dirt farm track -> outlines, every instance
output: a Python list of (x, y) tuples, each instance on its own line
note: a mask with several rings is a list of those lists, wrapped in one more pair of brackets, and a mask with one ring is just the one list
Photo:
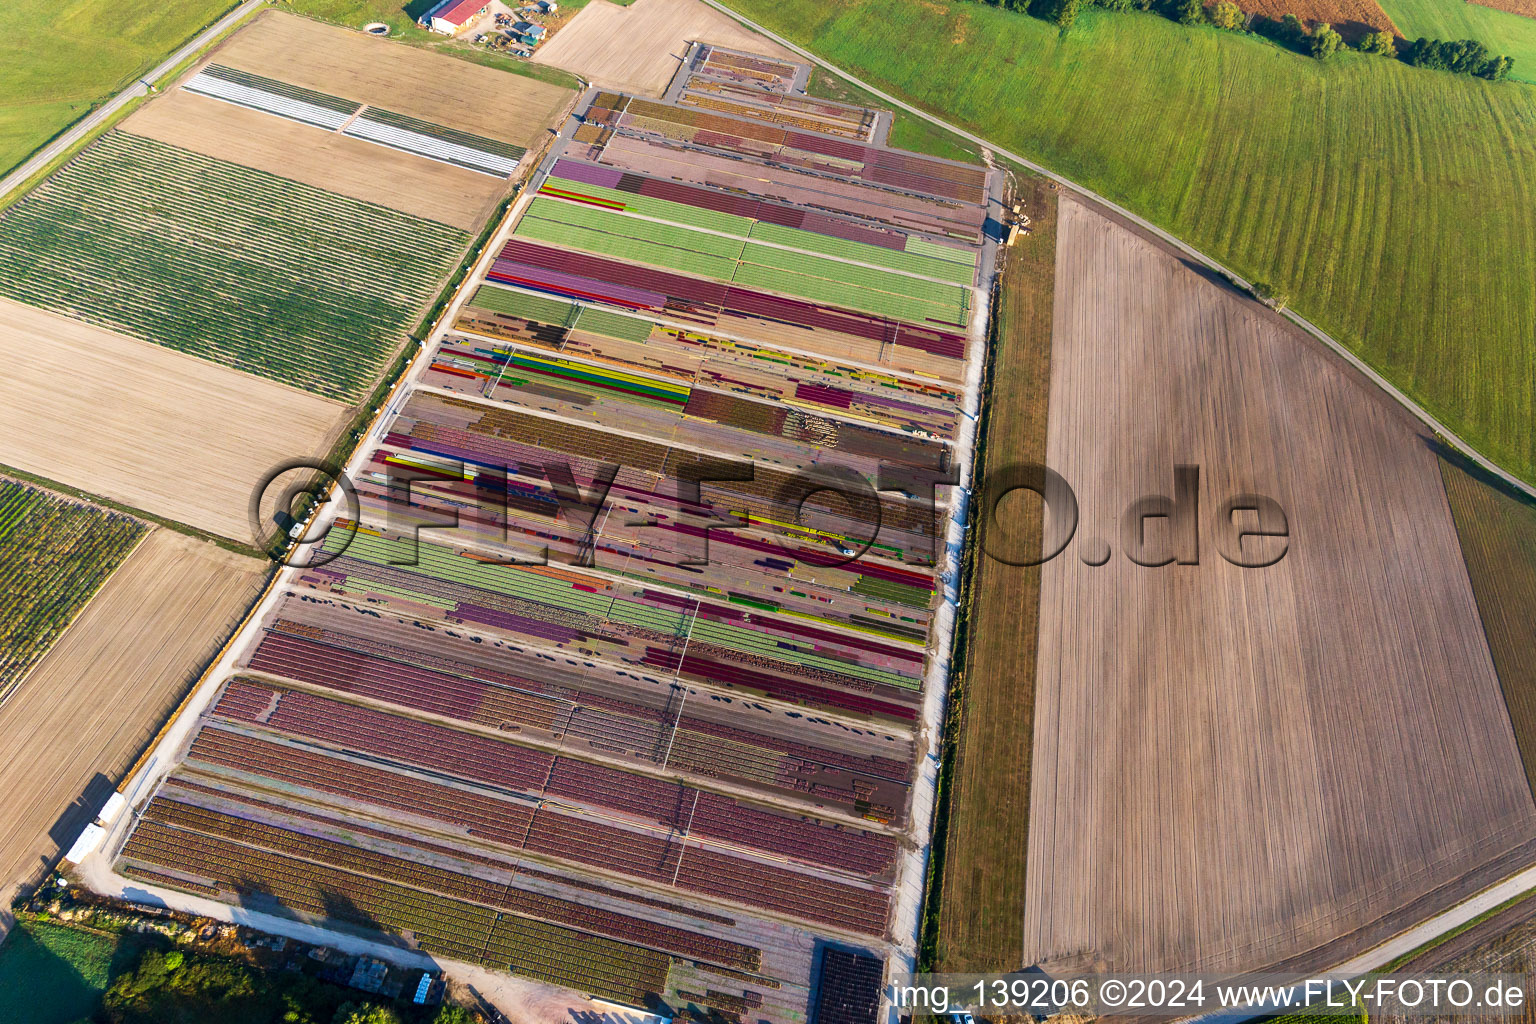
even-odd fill
[[(180, 698), (254, 598), (266, 573), (264, 562), (232, 554), (212, 545), (163, 528), (152, 530), (0, 710), (0, 745), (7, 753), (0, 765), (0, 792), (7, 794), (0, 823), (0, 893), (7, 907), (18, 886), (62, 846), (71, 843)], [(84, 793), (94, 802), (88, 809), (69, 805)]]
[[(1372, 924), (1437, 888), (1448, 904), (1459, 880), (1536, 835), (1536, 818), (1432, 451), (1418, 424), (1284, 322), (1078, 202), (1063, 199), (1060, 214), (1047, 463), (1071, 482), (1083, 511), (1076, 542), (1044, 568), (1024, 962), (1092, 963), (1114, 970), (1249, 969), (1293, 958)], [(1122, 552), (1121, 514), (1140, 495), (1172, 495), (1176, 462), (1201, 467), (1199, 564), (1142, 568)], [(1227, 496), (1254, 491), (1277, 500), (1289, 519), (1290, 550), (1271, 568), (1237, 568), (1216, 550), (1214, 516)], [(1099, 537), (1113, 549), (1108, 565), (1084, 565), (1084, 545)]]
[(695, 0), (638, 0), (627, 8), (602, 0), (592, 0), (574, 19), (538, 51), (533, 61), (573, 72), (597, 86), (658, 97), (664, 92), (691, 40), (744, 49), (768, 56), (791, 57), (787, 51), (739, 25), (733, 20)]
[[(0, 300), (0, 356), (8, 370), (0, 388), (0, 463), (245, 543), (252, 541), (247, 504), (257, 482), (278, 461), (327, 452), (347, 410), (342, 404), (204, 360), (7, 300)], [(61, 367), (75, 368), (66, 380)]]

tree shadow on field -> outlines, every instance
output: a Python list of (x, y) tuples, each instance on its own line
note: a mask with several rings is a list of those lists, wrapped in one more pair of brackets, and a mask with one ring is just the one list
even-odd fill
[(231, 884), (235, 891), (238, 906), (249, 911), (287, 920), (301, 921), (301, 916), (282, 902), (263, 880), (250, 877), (241, 877), (233, 880)]
[(401, 8), (402, 12), (414, 22), (418, 22), (424, 14), (437, 5), (437, 0), (411, 0)]
[(1255, 14), (1249, 24), (1249, 30), (1282, 48), (1303, 56), (1311, 56), (1306, 38), (1293, 36), (1280, 19), (1270, 18), (1261, 14)]
[(1184, 267), (1204, 280), (1233, 295), (1252, 301), (1253, 297), (1249, 291), (1237, 285), (1229, 278), (1205, 264), (1179, 255), (1179, 260)]
[(25, 900), (53, 870), (87, 825), (93, 821), (115, 789), (115, 785), (104, 775), (98, 772), (90, 780), (76, 799), (64, 810), (47, 830), (48, 839), (54, 848), (53, 852), (41, 855), (19, 886), (18, 900)]
[(1457, 449), (1451, 447), (1434, 436), (1424, 436), (1424, 443), (1433, 453), (1471, 478), (1504, 496), (1536, 512), (1536, 499), (1488, 471)]
[(59, 817), (48, 831), (49, 839), (63, 850), (67, 850), (79, 836), (85, 826), (93, 821), (115, 789), (110, 779), (98, 772), (91, 778), (80, 794)]

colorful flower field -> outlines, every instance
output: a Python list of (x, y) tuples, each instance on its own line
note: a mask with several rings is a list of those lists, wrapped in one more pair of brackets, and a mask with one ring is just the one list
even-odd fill
[[(933, 725), (953, 494), (942, 482), (964, 460), (984, 339), (991, 250), (980, 233), (995, 172), (896, 152), (871, 142), (879, 113), (806, 98), (804, 66), (696, 46), (671, 104), (596, 93), (512, 213), (442, 332), (352, 470), (358, 505), (289, 573), (116, 863), (141, 884), (406, 934), (424, 949), (680, 1017), (804, 1023), (826, 999), (858, 999), (903, 940), (895, 906), (920, 866), (919, 754)], [(712, 159), (770, 169), (782, 188), (738, 189), (704, 165)], [(692, 171), (626, 167), (608, 154), (622, 144), (654, 148)]]

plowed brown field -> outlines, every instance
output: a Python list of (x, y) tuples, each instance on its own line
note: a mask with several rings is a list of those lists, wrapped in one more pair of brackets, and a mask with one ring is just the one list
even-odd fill
[(560, 111), (576, 98), (572, 90), (369, 35), (319, 23), (281, 12), (267, 11), (212, 53), (208, 60), (304, 88), (311, 89), (529, 148), (545, 137)]
[(279, 461), (326, 454), (346, 421), (348, 409), (340, 403), (182, 353), (7, 300), (0, 300), (0, 358), (7, 370), (0, 382), (0, 463), (244, 543), (252, 542), (248, 506), (255, 485)]
[(235, 162), (303, 183), (474, 232), (479, 229), (506, 189), (507, 181), (498, 178), (178, 89), (137, 111), (121, 125), (121, 130), (220, 159)]
[[(234, 555), (208, 543), (162, 528), (151, 533), (97, 594), (0, 712), (0, 794), (0, 907), (7, 907), (18, 886), (32, 878), (76, 837), (215, 652), (258, 593), (266, 570), (266, 562)], [(84, 792), (91, 797), (88, 807), (73, 805)]]
[(1308, 24), (1323, 22), (1330, 24), (1348, 41), (1353, 41), (1368, 31), (1387, 30), (1401, 37), (1400, 32), (1376, 0), (1238, 0), (1240, 7), (1247, 13), (1265, 16), (1278, 21), (1286, 14), (1294, 14)]
[(689, 41), (701, 41), (777, 57), (796, 59), (784, 49), (697, 0), (639, 0), (626, 8), (602, 0), (594, 0), (537, 52), (533, 61), (573, 72), (597, 86), (653, 96), (662, 95), (687, 52)]
[(1471, 0), (1483, 6), (1532, 18), (1536, 18), (1536, 0)]
[[(1082, 512), (1076, 540), (1043, 568), (1024, 962), (1101, 963), (1108, 971), (1251, 970), (1286, 959), (1315, 968), (1376, 944), (1408, 914), (1424, 916), (1470, 894), (1480, 873), (1536, 837), (1536, 814), (1431, 445), (1420, 424), (1292, 325), (1078, 201), (1060, 202), (1047, 464), (1071, 482)], [(1126, 557), (1125, 514), (1141, 495), (1174, 495), (1174, 466), (1200, 467), (1198, 564), (1138, 565)], [(1218, 553), (1221, 503), (1242, 492), (1267, 495), (1285, 511), (1290, 539), (1283, 559), (1268, 568), (1239, 568)], [(1151, 520), (1146, 533), (1165, 538), (1169, 524)], [(1095, 568), (1084, 560), (1109, 548), (1108, 563)]]

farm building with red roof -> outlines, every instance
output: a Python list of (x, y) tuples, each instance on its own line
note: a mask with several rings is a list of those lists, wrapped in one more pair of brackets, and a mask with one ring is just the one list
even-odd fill
[(489, 0), (443, 0), (423, 14), (419, 21), (422, 26), (446, 35), (455, 35), (479, 18), (487, 9)]

